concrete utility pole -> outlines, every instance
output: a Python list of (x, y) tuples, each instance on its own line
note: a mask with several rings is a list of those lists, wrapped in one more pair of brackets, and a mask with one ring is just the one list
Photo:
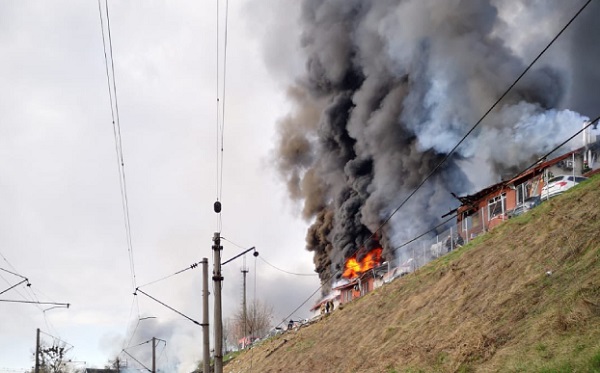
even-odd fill
[[(246, 292), (246, 276), (249, 271), (245, 266), (245, 262), (244, 265), (241, 270), (241, 271), (243, 275), (243, 305), (242, 303), (243, 310), (244, 334), (243, 333), (244, 341), (244, 349), (248, 340), (246, 339), (247, 335), (247, 313)], [(245, 261), (245, 256), (244, 258), (244, 263)]]
[(209, 297), (208, 284), (208, 258), (203, 258), (201, 262), (202, 266), (203, 288), (203, 318), (202, 322), (203, 336), (203, 373), (210, 373), (210, 358), (209, 335), (209, 302), (208, 295)]
[(40, 341), (40, 330), (41, 329), (37, 328), (36, 337), (36, 343), (35, 362), (35, 373), (39, 373), (39, 361)]
[(220, 233), (216, 232), (215, 231), (213, 239), (214, 262), (213, 277), (215, 293), (214, 308), (214, 330), (215, 334), (214, 365), (214, 373), (223, 373), (223, 359), (222, 344), (223, 340), (222, 333), (222, 306), (221, 291), (223, 278), (221, 275), (221, 253), (222, 247), (220, 244)]
[(152, 373), (156, 373), (156, 356), (155, 352), (156, 348), (156, 339), (154, 336), (152, 339)]

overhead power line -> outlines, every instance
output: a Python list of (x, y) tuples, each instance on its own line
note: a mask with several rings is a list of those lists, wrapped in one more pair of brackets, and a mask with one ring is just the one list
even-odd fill
[[(126, 237), (126, 241), (129, 259), (132, 284), (132, 289), (135, 290), (137, 286), (136, 279), (133, 249), (131, 227), (126, 178), (121, 131), (119, 110), (117, 88), (114, 64), (114, 55), (108, 3), (107, 0), (104, 1), (105, 14), (106, 18), (106, 35), (105, 30), (101, 1), (102, 0), (98, 0), (99, 13), (106, 73), (111, 112), (113, 131), (118, 167), (120, 188), (122, 205)], [(106, 40), (108, 35), (108, 44)]]
[(167, 308), (185, 318), (197, 325), (199, 326), (203, 326), (201, 323), (193, 319), (179, 311), (165, 303), (159, 300), (143, 291), (138, 288), (137, 287), (136, 291), (141, 293), (151, 299)]
[(141, 284), (138, 288), (144, 287), (167, 279), (174, 276), (184, 272), (188, 270), (197, 268), (199, 264), (203, 263), (202, 262), (192, 263), (189, 267), (178, 271), (174, 273), (142, 285)]
[[(226, 114), (226, 87), (227, 65), (228, 35), (228, 0), (225, 3), (223, 52), (222, 67), (220, 57), (221, 53), (220, 32), (220, 5), (218, 0), (216, 4), (216, 72), (216, 166), (216, 194), (215, 212), (217, 212), (217, 232), (221, 232), (222, 228), (222, 219), (220, 201), (222, 201), (223, 187), (224, 163), (224, 134)], [(217, 211), (216, 204), (220, 204), (218, 210)], [(221, 77), (221, 69), (222, 71), (222, 80)]]
[(307, 273), (296, 273), (289, 271), (285, 270), (274, 265), (265, 260), (261, 255), (259, 258), (261, 260), (268, 265), (277, 270), (291, 275), (300, 276), (318, 276), (318, 274), (316, 273), (311, 273), (313, 274)]
[(407, 197), (392, 212), (367, 239), (360, 245), (363, 246), (379, 232), (391, 219), (416, 193), (438, 170), (451, 156), (466, 139), (500, 103), (523, 77), (544, 54), (591, 2), (593, 0), (588, 0), (579, 10), (556, 35), (523, 71), (516, 79), (493, 104), (461, 139), (427, 175)]
[(579, 135), (591, 126), (595, 124), (596, 122), (600, 121), (600, 116), (599, 116), (592, 120), (580, 130), (567, 139), (544, 155), (537, 159), (537, 160), (514, 176), (512, 179), (516, 178), (526, 172), (530, 169), (534, 167), (560, 148)]

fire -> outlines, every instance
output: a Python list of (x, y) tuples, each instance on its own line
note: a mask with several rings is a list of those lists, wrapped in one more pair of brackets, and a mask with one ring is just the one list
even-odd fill
[(383, 249), (379, 247), (372, 250), (367, 254), (363, 257), (361, 261), (358, 261), (355, 255), (347, 259), (345, 265), (345, 269), (342, 275), (345, 278), (351, 279), (357, 277), (361, 274), (373, 268), (381, 263), (381, 260)]

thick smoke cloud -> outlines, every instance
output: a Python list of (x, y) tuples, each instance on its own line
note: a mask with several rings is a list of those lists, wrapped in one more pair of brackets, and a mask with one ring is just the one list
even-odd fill
[[(306, 57), (305, 72), (289, 90), (295, 110), (279, 124), (278, 168), (286, 181), (292, 198), (302, 201), (304, 217), (314, 222), (307, 233), (307, 249), (313, 252), (316, 269), (322, 281), (328, 282), (348, 257), (366, 252), (362, 246), (389, 215), (452, 149), (461, 138), (525, 68), (532, 58), (567, 21), (573, 7), (557, 2), (535, 3), (543, 12), (522, 15), (518, 41), (508, 39), (517, 33), (510, 29), (518, 20), (506, 9), (521, 9), (525, 4), (518, 0), (504, 2), (473, 0), (426, 1), (422, 0), (303, 0), (301, 8), (302, 48)], [(394, 255), (392, 248), (438, 222), (442, 214), (458, 205), (451, 195), (470, 193), (525, 165), (560, 142), (581, 127), (584, 117), (561, 106), (570, 94), (569, 83), (579, 81), (568, 64), (552, 65), (546, 61), (534, 67), (491, 114), (377, 236), (384, 246), (384, 256), (389, 259)], [(533, 54), (527, 46), (540, 47)], [(585, 26), (580, 26), (577, 32), (584, 32)]]

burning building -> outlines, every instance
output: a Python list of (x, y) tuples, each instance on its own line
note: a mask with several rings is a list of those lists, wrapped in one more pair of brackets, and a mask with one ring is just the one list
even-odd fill
[[(393, 259), (406, 260), (406, 254), (393, 248), (435, 225), (444, 213), (455, 208), (457, 203), (452, 194), (465, 195), (499, 181), (499, 175), (514, 173), (576, 132), (586, 118), (570, 108), (591, 116), (600, 104), (589, 96), (600, 77), (588, 55), (600, 56), (600, 43), (590, 41), (591, 35), (600, 35), (600, 23), (593, 21), (600, 12), (600, 3), (589, 5), (548, 54), (565, 57), (542, 60), (536, 64), (466, 140), (453, 151), (456, 144), (526, 68), (532, 60), (577, 11), (576, 5), (566, 2), (547, 2), (527, 3), (523, 0), (453, 0), (441, 2), (433, 0), (303, 0), (301, 4), (301, 47), (305, 57), (305, 72), (288, 91), (295, 108), (279, 124), (277, 163), (291, 196), (302, 203), (304, 217), (312, 223), (307, 233), (307, 249), (314, 253), (314, 263), (322, 282), (330, 283), (340, 275), (351, 277), (361, 272), (365, 258), (372, 263)], [(390, 216), (430, 173), (430, 178), (388, 222)], [(516, 16), (513, 11), (516, 7), (522, 10)]]

